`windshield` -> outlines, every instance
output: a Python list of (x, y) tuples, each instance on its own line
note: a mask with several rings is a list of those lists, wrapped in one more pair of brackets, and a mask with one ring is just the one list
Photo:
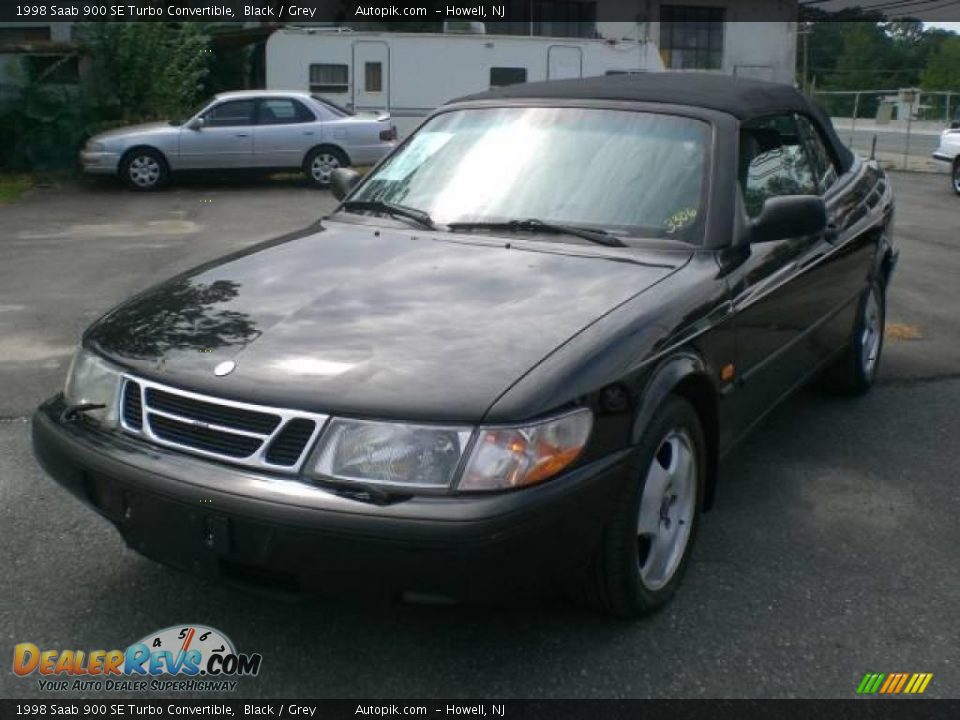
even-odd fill
[(539, 221), (605, 230), (628, 235), (676, 238), (695, 243), (701, 242), (708, 127), (705, 122), (676, 116), (619, 110), (572, 108), (512, 108), (460, 109), (435, 116), (379, 168), (350, 199), (362, 201), (382, 201), (427, 211), (436, 224), (502, 222), (535, 218)]

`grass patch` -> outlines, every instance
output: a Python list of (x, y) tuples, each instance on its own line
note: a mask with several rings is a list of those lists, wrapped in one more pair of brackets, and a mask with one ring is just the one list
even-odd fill
[(15, 200), (19, 195), (33, 186), (34, 180), (32, 176), (23, 174), (10, 174), (0, 173), (0, 204)]

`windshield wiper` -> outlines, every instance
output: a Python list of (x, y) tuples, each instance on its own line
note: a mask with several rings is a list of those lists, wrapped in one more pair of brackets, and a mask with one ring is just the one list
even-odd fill
[(376, 200), (348, 200), (342, 203), (343, 209), (375, 212), (408, 218), (425, 228), (432, 230), (436, 229), (434, 222), (428, 213), (422, 210), (394, 203)]
[(545, 232), (575, 236), (609, 247), (626, 247), (625, 243), (613, 234), (601, 229), (586, 228), (546, 222), (533, 218), (528, 219), (490, 222), (456, 222), (447, 224), (450, 231), (478, 229), (488, 229), (514, 231)]

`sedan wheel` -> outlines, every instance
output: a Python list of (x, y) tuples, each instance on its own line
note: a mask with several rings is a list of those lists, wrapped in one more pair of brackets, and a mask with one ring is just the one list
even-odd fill
[(582, 586), (587, 600), (609, 613), (630, 618), (637, 618), (653, 612), (669, 601), (680, 582), (695, 540), (706, 476), (707, 447), (701, 421), (694, 407), (683, 397), (669, 396), (646, 423), (646, 427), (626, 466), (621, 494), (603, 531), (602, 544)]
[(340, 153), (333, 149), (322, 148), (313, 151), (308, 157), (304, 168), (307, 179), (316, 186), (325, 187), (330, 184), (332, 175), (335, 170), (348, 164), (346, 160)]
[(659, 590), (671, 581), (686, 551), (689, 540), (696, 508), (697, 462), (689, 435), (683, 430), (674, 429), (664, 438), (647, 471), (638, 517), (637, 529), (639, 570), (642, 582), (648, 590)]
[(960, 156), (954, 162), (952, 174), (952, 183), (954, 191), (958, 194), (960, 194)]
[(127, 186), (134, 190), (145, 191), (153, 190), (161, 186), (166, 180), (167, 170), (164, 160), (157, 152), (150, 150), (143, 150), (133, 152), (123, 160), (121, 167), (121, 176)]

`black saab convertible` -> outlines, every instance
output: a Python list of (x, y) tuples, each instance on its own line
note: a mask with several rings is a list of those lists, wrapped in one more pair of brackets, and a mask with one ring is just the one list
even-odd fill
[(467, 97), (442, 107), (365, 178), (343, 169), (333, 178), (338, 210), (308, 231), (270, 241), (173, 278), (114, 309), (85, 332), (63, 392), (39, 407), (32, 428), (36, 455), (50, 475), (115, 525), (129, 546), (153, 559), (191, 571), (313, 592), (353, 587), (423, 598), (455, 598), (550, 588), (571, 590), (613, 613), (639, 617), (671, 597), (688, 561), (701, 514), (716, 493), (719, 458), (789, 393), (816, 376), (842, 392), (863, 393), (876, 377), (882, 346), (886, 289), (898, 255), (891, 239), (893, 205), (890, 183), (875, 163), (853, 156), (815, 105), (789, 86), (694, 74), (650, 74), (520, 85)]

